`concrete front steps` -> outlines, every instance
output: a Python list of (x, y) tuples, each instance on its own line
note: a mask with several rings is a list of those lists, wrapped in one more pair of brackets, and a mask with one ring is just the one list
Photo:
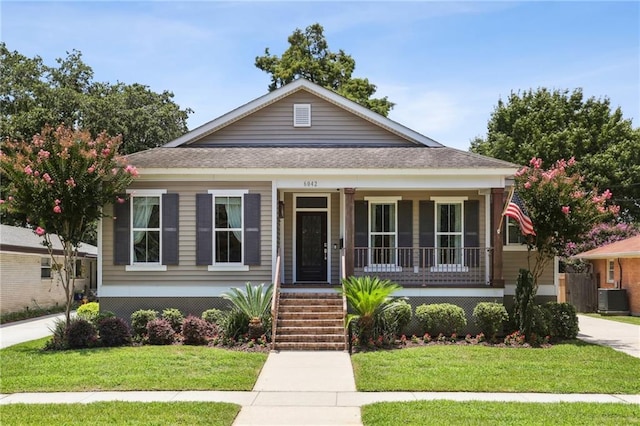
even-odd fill
[(346, 350), (343, 306), (342, 297), (336, 293), (303, 293), (281, 292), (279, 298), (275, 342), (274, 349), (279, 350)]

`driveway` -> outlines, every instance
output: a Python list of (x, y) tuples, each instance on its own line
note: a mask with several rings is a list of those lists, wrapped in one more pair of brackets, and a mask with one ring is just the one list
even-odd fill
[(51, 331), (57, 319), (64, 319), (64, 313), (62, 314), (57, 314), (26, 320), (0, 325), (0, 349), (20, 343), (42, 338), (52, 335)]
[(596, 344), (609, 346), (616, 350), (623, 352), (635, 357), (640, 358), (640, 326), (582, 315), (578, 315), (579, 323), (579, 329), (578, 338), (587, 342)]

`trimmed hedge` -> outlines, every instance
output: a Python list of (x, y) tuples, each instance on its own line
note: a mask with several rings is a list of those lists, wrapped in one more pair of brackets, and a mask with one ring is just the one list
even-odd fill
[(501, 331), (503, 326), (503, 322), (508, 321), (509, 317), (506, 309), (502, 304), (493, 302), (480, 302), (475, 306), (473, 313), (474, 323), (487, 338), (494, 340), (497, 333)]
[(459, 306), (447, 303), (440, 304), (424, 304), (417, 307), (415, 311), (416, 317), (425, 331), (432, 335), (437, 335), (442, 334), (448, 336), (458, 332), (467, 325), (466, 315), (463, 309)]

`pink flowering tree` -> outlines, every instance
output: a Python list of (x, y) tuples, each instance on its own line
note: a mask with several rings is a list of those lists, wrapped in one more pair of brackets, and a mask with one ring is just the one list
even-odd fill
[[(106, 204), (116, 202), (118, 197), (132, 181), (137, 174), (136, 168), (126, 164), (123, 158), (117, 155), (120, 137), (112, 138), (103, 133), (94, 139), (89, 132), (73, 130), (62, 126), (56, 129), (47, 126), (30, 141), (7, 141), (0, 152), (0, 172), (10, 182), (0, 200), (0, 207), (14, 213), (26, 216), (35, 233), (43, 238), (52, 260), (52, 269), (57, 273), (66, 296), (66, 321), (69, 325), (75, 282), (74, 268), (80, 243), (85, 239), (92, 223), (102, 217), (102, 207)], [(53, 256), (52, 238), (56, 234), (63, 248), (62, 260)]]
[(585, 235), (594, 225), (607, 217), (618, 214), (619, 206), (607, 205), (612, 194), (607, 190), (600, 194), (596, 189), (588, 192), (582, 188), (582, 176), (573, 170), (576, 163), (574, 159), (557, 161), (552, 167), (546, 170), (542, 168), (542, 160), (534, 157), (528, 166), (519, 170), (515, 177), (515, 189), (524, 203), (532, 222), (535, 233), (527, 236), (528, 254), (528, 269), (521, 269), (518, 277), (515, 294), (514, 318), (519, 330), (531, 343), (538, 343), (538, 333), (546, 332), (538, 323), (537, 317), (539, 309), (535, 303), (539, 280), (546, 266), (557, 256), (561, 256), (568, 245), (580, 243)]
[(538, 280), (544, 269), (555, 256), (563, 256), (568, 245), (580, 244), (594, 225), (618, 214), (619, 207), (609, 203), (612, 194), (608, 189), (601, 193), (595, 189), (587, 192), (582, 187), (583, 176), (576, 172), (575, 159), (557, 161), (552, 167), (546, 170), (542, 168), (542, 160), (534, 157), (528, 166), (524, 167), (517, 172), (515, 178), (515, 189), (523, 200), (533, 224), (536, 235), (528, 235), (527, 242), (529, 253), (529, 269), (533, 277), (534, 291), (537, 291)]

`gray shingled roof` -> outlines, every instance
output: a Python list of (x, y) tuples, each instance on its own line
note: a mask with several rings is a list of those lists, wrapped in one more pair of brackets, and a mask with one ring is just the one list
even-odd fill
[[(36, 235), (32, 229), (23, 228), (1, 224), (0, 227), (0, 244), (3, 246), (10, 246), (34, 249), (44, 249), (43, 243), (44, 239)], [(79, 252), (91, 255), (97, 255), (98, 251), (97, 247), (92, 245), (82, 243), (79, 247)], [(51, 242), (54, 250), (62, 250), (63, 246), (55, 234), (51, 236)]]
[(376, 169), (467, 169), (490, 168), (518, 168), (518, 165), (468, 152), (446, 147), (439, 148), (419, 147), (212, 147), (200, 148), (181, 147), (177, 148), (157, 148), (128, 155), (128, 162), (139, 168), (231, 168), (264, 169)]

